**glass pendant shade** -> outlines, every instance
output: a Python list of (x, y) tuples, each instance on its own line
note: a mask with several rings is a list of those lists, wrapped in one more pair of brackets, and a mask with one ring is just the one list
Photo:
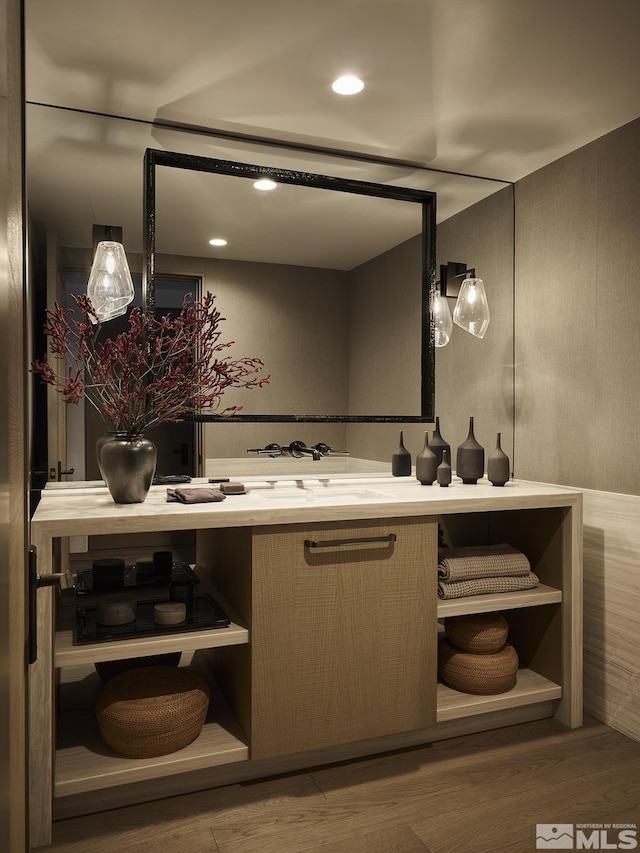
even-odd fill
[(442, 347), (447, 345), (450, 339), (453, 328), (453, 324), (447, 298), (442, 296), (439, 291), (436, 291), (433, 306), (434, 332), (434, 342), (436, 347)]
[(87, 294), (91, 301), (99, 321), (103, 322), (126, 313), (127, 305), (133, 301), (134, 295), (134, 287), (123, 245), (113, 241), (103, 241), (98, 243), (87, 287)]
[(490, 321), (490, 315), (483, 281), (478, 278), (466, 278), (462, 283), (454, 311), (453, 318), (454, 323), (476, 337), (483, 339)]

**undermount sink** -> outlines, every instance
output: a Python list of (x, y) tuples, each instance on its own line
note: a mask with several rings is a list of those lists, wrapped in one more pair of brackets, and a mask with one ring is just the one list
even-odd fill
[(250, 489), (251, 495), (267, 502), (273, 502), (297, 500), (303, 503), (315, 502), (338, 501), (351, 503), (361, 501), (389, 499), (390, 495), (374, 490), (347, 486), (346, 487), (332, 486), (303, 487), (281, 487), (262, 489), (258, 488)]

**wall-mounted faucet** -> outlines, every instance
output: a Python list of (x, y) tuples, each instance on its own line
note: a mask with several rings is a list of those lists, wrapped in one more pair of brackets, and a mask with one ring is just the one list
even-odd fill
[(263, 448), (253, 448), (247, 449), (247, 453), (254, 453), (258, 455), (276, 457), (287, 455), (298, 458), (308, 455), (315, 461), (319, 461), (321, 458), (332, 455), (336, 455), (345, 456), (349, 455), (349, 451), (343, 450), (333, 450), (329, 445), (320, 442), (309, 448), (303, 441), (297, 440), (285, 446), (274, 443), (268, 444)]
[(296, 458), (300, 458), (305, 455), (310, 455), (314, 461), (319, 461), (322, 457), (320, 451), (315, 447), (307, 447), (304, 442), (298, 440), (290, 443), (287, 449), (290, 455)]

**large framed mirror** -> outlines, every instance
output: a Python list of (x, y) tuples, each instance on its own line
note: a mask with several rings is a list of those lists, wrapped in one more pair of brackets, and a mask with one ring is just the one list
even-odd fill
[[(436, 194), (428, 191), (147, 148), (144, 160), (144, 191), (143, 302), (152, 313), (155, 306), (156, 256), (180, 253), (202, 256), (206, 244), (210, 257), (203, 271), (203, 289), (215, 294), (227, 319), (224, 333), (262, 359), (272, 381), (263, 388), (233, 397), (243, 407), (233, 420), (249, 422), (361, 422), (418, 423), (434, 421), (434, 348), (430, 307), (435, 284)], [(210, 413), (199, 415), (197, 420), (216, 421), (224, 416)], [(209, 238), (225, 239), (225, 246), (211, 250)], [(254, 185), (259, 180), (274, 183), (270, 191)]]
[[(149, 148), (236, 162), (263, 164), (279, 169), (420, 190), (437, 195), (437, 270), (448, 261), (462, 261), (475, 268), (486, 286), (491, 312), (491, 327), (482, 342), (455, 326), (450, 344), (435, 351), (435, 410), (445, 437), (453, 447), (465, 439), (469, 415), (475, 415), (478, 439), (489, 450), (499, 429), (508, 455), (513, 453), (514, 418), (513, 351), (514, 344), (513, 253), (514, 196), (510, 185), (489, 179), (441, 172), (407, 162), (385, 162), (343, 152), (330, 153), (271, 142), (228, 138), (38, 104), (26, 105), (26, 133), (31, 266), (38, 312), (34, 312), (33, 329), (41, 329), (43, 309), (85, 290), (92, 259), (92, 225), (98, 223), (122, 226), (124, 244), (136, 287), (135, 304), (142, 305), (144, 152)], [(236, 237), (221, 254), (207, 243), (218, 227), (212, 215), (233, 211), (220, 180), (247, 187), (266, 213), (285, 199), (284, 193), (255, 194), (251, 180), (159, 166), (156, 187), (156, 307), (160, 313), (177, 307), (185, 288), (197, 294), (209, 286), (226, 318), (222, 331), (226, 339), (238, 341), (239, 354), (262, 355), (273, 378), (271, 387), (292, 392), (294, 404), (275, 412), (348, 412), (346, 396), (330, 382), (309, 383), (306, 359), (291, 359), (292, 345), (318, 352), (324, 361), (335, 357), (325, 333), (327, 326), (345, 323), (346, 311), (339, 310), (340, 275), (322, 267), (318, 258), (303, 261), (315, 267), (316, 282), (306, 304), (295, 289), (302, 259), (291, 256), (287, 265), (274, 255), (263, 260), (273, 279), (251, 289), (248, 274), (252, 260), (235, 261)], [(404, 429), (405, 444), (415, 455), (422, 447), (426, 425), (412, 420), (420, 411), (420, 304), (412, 313), (399, 295), (401, 255), (421, 265), (420, 205), (341, 193), (342, 202), (363, 202), (363, 208), (340, 228), (353, 251), (365, 237), (375, 245), (370, 257), (383, 255), (380, 278), (387, 283), (384, 323), (376, 328), (371, 290), (361, 302), (349, 347), (363, 354), (350, 382), (353, 405), (374, 386), (383, 388), (387, 405), (396, 395), (405, 405), (379, 413), (412, 411), (409, 423), (243, 423), (239, 421), (181, 424), (191, 428), (188, 459), (196, 472), (219, 475), (221, 461), (244, 459), (251, 472), (260, 461), (246, 450), (301, 439), (310, 447), (319, 441), (350, 452), (350, 457), (335, 456), (331, 465), (354, 464), (354, 458), (387, 461), (398, 440), (398, 428)], [(75, 469), (66, 481), (95, 478), (95, 441), (84, 406), (64, 406), (42, 386), (42, 426), (40, 470)], [(385, 205), (415, 211), (408, 239), (389, 242), (394, 227)], [(159, 438), (160, 426), (153, 439), (167, 448), (167, 461), (160, 470), (171, 473), (182, 458), (186, 438)], [(383, 336), (394, 352), (382, 366), (369, 360), (370, 350)], [(264, 216), (258, 242), (275, 250), (277, 233), (265, 231)], [(412, 343), (404, 329), (407, 316), (417, 324), (417, 337)], [(337, 240), (319, 239), (313, 227), (309, 232), (318, 250)], [(249, 236), (248, 218), (239, 211), (237, 227)], [(258, 390), (250, 405), (267, 404)], [(305, 187), (281, 186), (279, 190), (303, 192)], [(369, 344), (359, 333), (374, 328)], [(308, 188), (321, 198), (331, 192)], [(41, 354), (43, 343), (36, 344), (33, 357)], [(225, 405), (239, 402), (229, 394)], [(371, 214), (365, 223), (364, 203)]]

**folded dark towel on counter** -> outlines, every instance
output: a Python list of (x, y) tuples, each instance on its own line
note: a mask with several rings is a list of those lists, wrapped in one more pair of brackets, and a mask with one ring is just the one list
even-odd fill
[(458, 581), (450, 581), (438, 580), (438, 596), (442, 599), (450, 599), (476, 595), (487, 594), (504, 593), (534, 588), (539, 584), (539, 579), (532, 571), (526, 575), (495, 577), (483, 577)]
[(184, 504), (190, 504), (208, 502), (217, 502), (225, 500), (226, 496), (218, 489), (210, 488), (202, 488), (184, 489), (179, 488), (175, 489), (167, 489), (167, 502), (180, 502)]
[(459, 581), (477, 578), (513, 576), (520, 576), (527, 575), (531, 569), (529, 561), (525, 555), (507, 543), (502, 543), (497, 545), (485, 546), (474, 546), (451, 548), (443, 548), (439, 549), (438, 578), (448, 581)]

